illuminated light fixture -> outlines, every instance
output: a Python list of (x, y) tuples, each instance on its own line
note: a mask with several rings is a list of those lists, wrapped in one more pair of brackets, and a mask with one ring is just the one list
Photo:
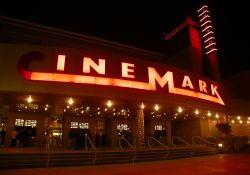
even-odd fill
[(34, 100), (32, 98), (30, 95), (27, 99), (27, 102), (30, 103)]
[(233, 120), (231, 120), (231, 123), (235, 123), (235, 121)]
[(215, 117), (218, 119), (219, 117), (219, 115), (217, 113)]
[(66, 112), (66, 109), (64, 109), (64, 112)]
[(70, 106), (68, 104), (67, 106), (68, 110)]
[(86, 110), (89, 110), (90, 107), (88, 106), (87, 105)]
[(195, 113), (197, 116), (199, 113), (199, 112), (196, 108)]
[(239, 116), (237, 116), (237, 119), (240, 120), (242, 118)]
[(71, 97), (68, 101), (68, 104), (71, 105), (75, 102), (73, 100)]
[(46, 108), (47, 107), (50, 105), (46, 104)]
[(238, 122), (242, 124), (244, 122), (242, 120), (238, 120), (240, 121)]
[(110, 107), (112, 106), (112, 102), (109, 100), (108, 99), (107, 106)]
[(181, 107), (179, 106), (178, 108), (178, 112), (181, 113), (183, 111)]
[(46, 111), (49, 109), (47, 108), (43, 109)]
[(247, 121), (247, 125), (248, 123), (249, 125), (250, 121)]
[(250, 117), (248, 117), (248, 120), (250, 120)]
[(218, 143), (218, 147), (223, 147), (223, 144), (222, 143)]
[(209, 116), (211, 116), (211, 112), (209, 111), (208, 110), (207, 116), (211, 117)]
[(141, 109), (142, 109), (146, 108), (145, 107), (143, 103), (141, 103), (141, 107), (140, 105)]
[(81, 111), (82, 115), (84, 112), (85, 111)]
[(157, 112), (159, 110), (159, 106), (156, 104), (154, 108)]

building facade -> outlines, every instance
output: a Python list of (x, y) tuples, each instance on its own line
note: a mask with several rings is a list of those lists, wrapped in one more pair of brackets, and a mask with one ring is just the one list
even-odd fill
[[(98, 147), (108, 147), (112, 148), (124, 146), (130, 146), (141, 148), (154, 144), (156, 140), (166, 145), (173, 145), (173, 137), (177, 136), (191, 143), (193, 136), (210, 137), (219, 136), (215, 126), (217, 123), (230, 122), (235, 114), (233, 111), (229, 112), (230, 96), (218, 79), (209, 78), (204, 73), (201, 62), (204, 57), (201, 49), (191, 42), (185, 48), (170, 56), (88, 36), (4, 17), (0, 17), (0, 102), (1, 124), (6, 131), (5, 145), (10, 146), (14, 137), (18, 138), (20, 146), (44, 147), (48, 142), (53, 147), (71, 148), (89, 148), (92, 144)], [(195, 32), (195, 26), (189, 25), (188, 32)], [(182, 65), (181, 59), (187, 63)]]

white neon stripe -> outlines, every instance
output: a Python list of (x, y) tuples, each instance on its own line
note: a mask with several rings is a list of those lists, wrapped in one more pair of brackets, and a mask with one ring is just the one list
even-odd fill
[(210, 31), (204, 35), (203, 34), (203, 38), (210, 34), (211, 34), (215, 33), (212, 31)]
[(205, 5), (201, 7), (197, 12), (198, 12), (205, 8), (209, 8), (207, 7), (209, 6)]
[(212, 42), (214, 43), (211, 43), (204, 48), (207, 48), (213, 45), (216, 45), (216, 43)]
[(212, 37), (208, 38), (208, 39), (204, 41), (204, 43), (208, 42), (210, 40), (215, 39), (215, 37)]
[(212, 26), (210, 25), (208, 26), (207, 26), (201, 31), (203, 32), (210, 28), (212, 28)]
[(199, 20), (199, 22), (202, 22), (204, 19), (209, 18), (210, 20), (210, 16), (209, 15), (205, 15), (202, 19)]
[(214, 51), (217, 51), (217, 49), (215, 48), (214, 48), (209, 51), (205, 53), (208, 54)]
[(205, 13), (209, 13), (209, 11), (208, 10), (204, 10), (200, 15), (199, 13), (199, 17), (203, 15)]
[(211, 23), (211, 21), (209, 20), (207, 21), (202, 24), (201, 23), (201, 27), (207, 24), (207, 23)]

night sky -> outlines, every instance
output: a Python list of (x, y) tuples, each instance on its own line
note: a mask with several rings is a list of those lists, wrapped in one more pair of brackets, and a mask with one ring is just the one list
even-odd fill
[(46, 1), (14, 2), (8, 1), (8, 5), (6, 2), (0, 6), (0, 15), (11, 17), (53, 27), (59, 28), (67, 30), (97, 37), (154, 51), (160, 52), (162, 47), (165, 43), (164, 36), (186, 20), (188, 15), (195, 16), (198, 8), (205, 4), (209, 7), (215, 33), (217, 44), (219, 61), (222, 77), (226, 78), (234, 74), (248, 70), (250, 70), (249, 55), (250, 28), (248, 23), (250, 20), (249, 9), (246, 1), (241, 0), (235, 1), (213, 0), (204, 1), (200, 0), (194, 1), (174, 0), (174, 2), (161, 0), (160, 2), (150, 0), (146, 1), (100, 1), (91, 1), (91, 4), (84, 1), (72, 1), (67, 2), (57, 1), (51, 1), (47, 4)]

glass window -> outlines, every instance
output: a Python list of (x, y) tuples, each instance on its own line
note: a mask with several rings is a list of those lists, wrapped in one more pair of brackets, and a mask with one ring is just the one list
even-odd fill
[(129, 124), (117, 124), (117, 130), (129, 130), (128, 125)]
[(25, 122), (24, 126), (31, 126), (32, 128), (37, 126), (37, 120), (25, 120)]
[(155, 125), (155, 130), (158, 131), (162, 131), (163, 129), (162, 125)]
[(15, 124), (15, 126), (24, 126), (24, 119), (16, 119)]
[(71, 122), (71, 127), (69, 128), (78, 128), (78, 122)]
[(89, 123), (79, 123), (79, 128), (84, 129), (89, 129)]

